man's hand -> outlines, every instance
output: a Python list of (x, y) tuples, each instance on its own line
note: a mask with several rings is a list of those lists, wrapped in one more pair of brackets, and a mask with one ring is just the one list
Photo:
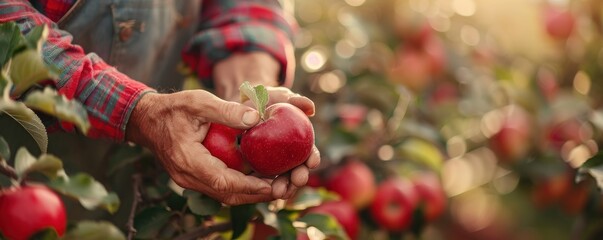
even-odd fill
[(250, 176), (229, 168), (220, 160), (212, 156), (202, 144), (209, 127), (209, 122), (215, 122), (241, 129), (247, 129), (257, 124), (259, 120), (258, 112), (252, 108), (238, 103), (225, 101), (208, 92), (200, 90), (186, 91), (170, 94), (159, 94), (149, 93), (142, 97), (134, 109), (128, 123), (126, 131), (126, 140), (134, 142), (146, 147), (154, 152), (176, 184), (182, 187), (204, 193), (221, 202), (231, 205), (259, 202), (264, 202), (274, 200), (271, 187), (268, 180)]
[(239, 101), (239, 88), (244, 81), (248, 81), (254, 85), (261, 84), (265, 86), (278, 86), (278, 76), (280, 69), (280, 65), (273, 57), (266, 53), (262, 52), (251, 52), (249, 53), (236, 53), (216, 64), (213, 69), (213, 75), (216, 95), (228, 101)]
[[(253, 85), (261, 84), (267, 87), (270, 97), (269, 105), (280, 102), (287, 102), (299, 108), (308, 116), (313, 116), (315, 111), (314, 103), (309, 99), (294, 93), (289, 89), (285, 87), (273, 87), (278, 85), (278, 75), (280, 70), (280, 66), (277, 61), (268, 54), (263, 52), (253, 52), (249, 53), (237, 53), (217, 63), (214, 67), (213, 72), (214, 82), (217, 96), (230, 101), (239, 101), (240, 97), (239, 92), (239, 87), (244, 81), (248, 81)], [(320, 154), (315, 145), (311, 155), (305, 164), (299, 166), (287, 173), (277, 177), (276, 179), (264, 179), (272, 183), (272, 196), (277, 199), (292, 197), (300, 187), (304, 186), (307, 182), (310, 169), (316, 168), (320, 163)], [(288, 59), (289, 67), (295, 66), (292, 50)], [(252, 102), (246, 102), (245, 105), (252, 106)]]

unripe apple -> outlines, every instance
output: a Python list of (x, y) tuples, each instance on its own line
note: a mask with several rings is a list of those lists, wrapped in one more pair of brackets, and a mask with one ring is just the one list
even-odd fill
[(404, 231), (411, 225), (413, 213), (418, 206), (420, 198), (412, 183), (408, 179), (398, 178), (396, 177), (385, 180), (378, 186), (376, 195), (370, 206), (370, 213), (375, 222), (382, 228), (389, 231), (396, 232)]
[(263, 120), (255, 126), (249, 129), (242, 134), (240, 145), (240, 149), (244, 159), (249, 162), (254, 171), (265, 176), (275, 176), (286, 172), (305, 162), (310, 156), (314, 142), (314, 133), (312, 125), (309, 119), (299, 108), (287, 103), (277, 103), (268, 107), (265, 112), (265, 116)]
[(66, 213), (64, 205), (62, 201), (56, 193), (44, 186), (38, 185), (30, 185), (21, 187), (13, 187), (0, 192), (0, 233), (9, 239), (14, 240), (25, 240), (30, 238), (34, 234), (47, 228), (52, 228), (57, 232), (58, 236), (62, 236), (66, 228)]
[(329, 215), (336, 219), (337, 221), (345, 231), (348, 236), (353, 240), (357, 238), (359, 231), (360, 220), (353, 206), (347, 202), (343, 201), (328, 201), (330, 202), (325, 202), (315, 207), (308, 209), (305, 214), (310, 213), (318, 213), (322, 214)]
[(421, 172), (413, 177), (412, 180), (415, 190), (420, 197), (420, 201), (423, 205), (424, 209), (424, 217), (427, 222), (431, 222), (435, 220), (443, 214), (445, 209), (446, 205), (447, 198), (443, 189), (439, 178), (436, 174), (429, 172)]
[(249, 165), (244, 160), (238, 148), (238, 138), (244, 131), (216, 123), (211, 123), (210, 127), (202, 143), (207, 148), (211, 155), (223, 161), (228, 167), (247, 174), (250, 170)]
[(360, 161), (356, 160), (347, 162), (330, 174), (325, 182), (325, 186), (327, 189), (336, 193), (344, 200), (352, 204), (356, 209), (360, 209), (368, 205), (372, 201), (376, 191), (376, 185), (373, 173), (370, 168)]

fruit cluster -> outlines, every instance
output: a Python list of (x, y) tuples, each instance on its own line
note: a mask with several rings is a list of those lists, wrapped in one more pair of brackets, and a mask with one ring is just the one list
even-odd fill
[[(367, 220), (375, 223), (379, 228), (389, 232), (398, 233), (411, 230), (411, 226), (418, 221), (425, 223), (433, 222), (445, 212), (447, 198), (440, 183), (440, 178), (433, 172), (417, 172), (408, 178), (397, 176), (387, 178), (377, 184), (373, 172), (365, 163), (359, 160), (349, 160), (324, 175), (311, 175), (310, 186), (315, 187), (322, 187), (339, 195), (340, 199), (336, 201), (328, 201), (307, 210), (308, 213), (320, 213), (332, 215), (340, 224), (351, 239), (358, 239), (361, 222), (361, 212), (368, 212), (370, 216)], [(422, 211), (422, 219), (418, 219), (414, 214), (418, 211)]]

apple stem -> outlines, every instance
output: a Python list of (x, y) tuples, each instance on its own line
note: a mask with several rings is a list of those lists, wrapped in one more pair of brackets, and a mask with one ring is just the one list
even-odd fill
[(258, 112), (259, 112), (261, 120), (264, 121), (265, 117), (265, 110), (267, 106), (269, 99), (269, 95), (266, 89), (263, 85), (259, 84), (254, 87), (246, 80), (239, 88), (240, 92), (241, 102), (242, 103), (248, 100), (251, 100), (255, 107)]

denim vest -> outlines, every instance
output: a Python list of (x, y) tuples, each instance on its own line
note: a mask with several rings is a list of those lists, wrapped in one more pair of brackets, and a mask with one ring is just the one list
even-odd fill
[(183, 47), (195, 32), (201, 8), (201, 0), (77, 0), (72, 8), (58, 23), (60, 28), (67, 31), (73, 35), (73, 42), (83, 47), (85, 52), (94, 52), (108, 63), (135, 80), (139, 81), (159, 90), (175, 90), (181, 87), (183, 76), (177, 72), (177, 66), (181, 61), (181, 51)]

